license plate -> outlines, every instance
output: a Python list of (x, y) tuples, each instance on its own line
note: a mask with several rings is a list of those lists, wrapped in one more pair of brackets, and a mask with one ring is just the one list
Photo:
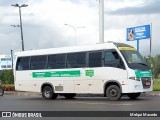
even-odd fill
[(150, 82), (146, 82), (146, 86), (150, 86), (152, 84)]

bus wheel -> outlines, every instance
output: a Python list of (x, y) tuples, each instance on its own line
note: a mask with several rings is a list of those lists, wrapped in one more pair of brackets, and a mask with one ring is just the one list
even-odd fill
[(58, 95), (54, 93), (53, 94), (53, 90), (50, 86), (46, 86), (46, 88), (45, 86), (42, 92), (42, 97), (48, 100), (55, 99), (56, 99)]
[(69, 94), (64, 94), (64, 97), (67, 99), (72, 99), (77, 95), (75, 93), (71, 93)]
[(134, 100), (138, 98), (141, 94), (142, 93), (130, 93), (126, 95), (129, 97), (129, 98)]
[(120, 99), (121, 97), (121, 91), (119, 87), (115, 85), (110, 85), (106, 90), (106, 96), (107, 96), (109, 100), (114, 101), (116, 101)]

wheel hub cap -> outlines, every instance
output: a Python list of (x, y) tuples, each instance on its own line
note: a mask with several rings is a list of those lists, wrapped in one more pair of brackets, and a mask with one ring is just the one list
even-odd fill
[(110, 95), (113, 97), (117, 96), (117, 91), (114, 89), (113, 88), (110, 92)]

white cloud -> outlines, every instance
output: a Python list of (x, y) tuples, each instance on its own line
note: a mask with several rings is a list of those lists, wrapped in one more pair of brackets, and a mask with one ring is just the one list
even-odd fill
[[(58, 31), (63, 37), (63, 39), (67, 39), (63, 41), (65, 41), (69, 42), (70, 45), (75, 45), (73, 44), (74, 34), (74, 29), (73, 29), (70, 27), (64, 25), (64, 24), (68, 24), (73, 26), (76, 27), (80, 27), (85, 26), (85, 28), (81, 29), (77, 29), (77, 40), (81, 40), (79, 39), (82, 38), (85, 43), (87, 43), (86, 40), (87, 40), (92, 43), (90, 38), (93, 38), (94, 35), (99, 35), (94, 33), (97, 31), (98, 25), (98, 13), (92, 8), (88, 8), (87, 4), (75, 4), (69, 1), (57, 0), (51, 1), (53, 0), (45, 0), (38, 4), (36, 3), (35, 5), (33, 2), (32, 6), (29, 11), (31, 13), (34, 15), (31, 19), (32, 19), (33, 23), (37, 25), (40, 24), (49, 28), (48, 29), (53, 32)], [(43, 35), (46, 36), (46, 40), (47, 38), (46, 33)], [(27, 19), (29, 23), (29, 16)], [(82, 35), (83, 33), (83, 37), (80, 37)], [(60, 42), (58, 39), (57, 42)], [(72, 40), (68, 40), (69, 38)], [(94, 41), (96, 40), (94, 39), (93, 39)], [(79, 43), (78, 41), (76, 42)]]
[(145, 1), (143, 0), (105, 0), (105, 8), (107, 12), (107, 10), (112, 11), (117, 10), (123, 8), (130, 7), (134, 7), (138, 5), (139, 6), (143, 6)]
[[(63, 25), (65, 24), (69, 24), (73, 26), (78, 27), (85, 26), (85, 28), (77, 29), (77, 34), (76, 41), (77, 45), (93, 44), (98, 43), (99, 35), (98, 30), (99, 32), (99, 15), (98, 17), (99, 10), (98, 6), (99, 2), (95, 0), (89, 1), (91, 0), (23, 0), (18, 2), (18, 0), (16, 2), (20, 4), (24, 3), (30, 5), (27, 7), (22, 9), (23, 30), (24, 36), (25, 49), (37, 49), (55, 47), (68, 46), (75, 45), (74, 30), (73, 28)], [(110, 0), (112, 1), (105, 0), (105, 41), (111, 41), (122, 42), (126, 43), (131, 44), (136, 47), (136, 42), (130, 43), (126, 42), (126, 28), (129, 27), (136, 26), (144, 24), (147, 24), (152, 22), (153, 26), (153, 53), (158, 54), (158, 49), (159, 45), (157, 44), (159, 39), (158, 29), (160, 28), (159, 18), (160, 18), (159, 14), (149, 15), (145, 14), (130, 14), (125, 15), (117, 14), (113, 15), (107, 13), (109, 12), (127, 8), (132, 8), (132, 7), (136, 8), (137, 6), (142, 8), (144, 6), (149, 4), (144, 0), (118, 0), (120, 1), (114, 0)], [(19, 17), (18, 8), (11, 7), (11, 1), (7, 3), (2, 3), (6, 5), (0, 7), (0, 16), (3, 16), (0, 20), (0, 25), (4, 27), (0, 27), (0, 39), (3, 40), (1, 44), (0, 54), (6, 53), (10, 53), (10, 49), (16, 50), (17, 49), (21, 49), (20, 28), (11, 28), (10, 25), (13, 24), (19, 24)], [(148, 54), (148, 49), (146, 50), (145, 44), (149, 45), (148, 41), (139, 42), (141, 46), (140, 52), (146, 55)], [(137, 11), (133, 13), (139, 13)]]

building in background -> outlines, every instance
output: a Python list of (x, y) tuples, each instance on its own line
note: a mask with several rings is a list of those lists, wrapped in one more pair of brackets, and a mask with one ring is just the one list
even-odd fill
[(0, 55), (0, 71), (5, 70), (12, 69), (12, 62), (11, 55)]

